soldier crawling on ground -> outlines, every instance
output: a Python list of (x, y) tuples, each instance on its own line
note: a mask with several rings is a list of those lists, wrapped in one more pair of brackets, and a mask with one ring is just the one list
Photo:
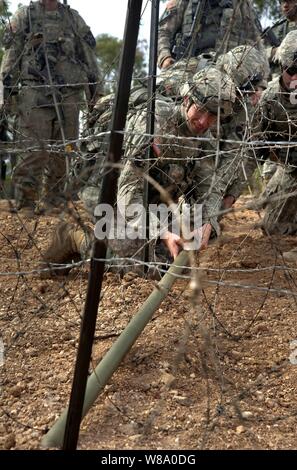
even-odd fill
[[(248, 141), (250, 124), (254, 109), (263, 91), (266, 87), (269, 74), (269, 65), (265, 55), (261, 53), (253, 46), (238, 46), (217, 59), (216, 67), (221, 71), (225, 72), (236, 85), (237, 100), (234, 106), (234, 115), (227, 120), (221, 127), (219, 148), (221, 161), (220, 172), (226, 171), (230, 178), (229, 200), (234, 202), (246, 188), (247, 184), (244, 168), (250, 163), (244, 151), (244, 141)], [(89, 138), (86, 151), (86, 160), (93, 163), (93, 166), (88, 165), (80, 175), (80, 182), (85, 181), (85, 185), (81, 187), (80, 194), (91, 214), (99, 197), (100, 182), (104, 169), (101, 164), (106, 152), (106, 142), (102, 136), (108, 129), (112, 114), (112, 108), (115, 96), (111, 94), (99, 100), (95, 106), (92, 118), (92, 126), (86, 134)], [(188, 61), (181, 60), (169, 68), (162, 70), (158, 78), (157, 91), (157, 97), (169, 97), (177, 103), (183, 100), (180, 94), (183, 83), (192, 80), (196, 70), (202, 70), (215, 65), (213, 55), (203, 54), (197, 58), (193, 58)], [(129, 104), (130, 112), (130, 117), (142, 106), (147, 102), (147, 89), (144, 85), (135, 87), (132, 91)], [(215, 154), (218, 149), (217, 139), (203, 143), (204, 150)], [(212, 134), (215, 135), (216, 129), (212, 129)], [(232, 184), (231, 179), (235, 180)]]
[[(218, 215), (224, 204), (224, 199), (231, 175), (224, 173), (215, 179), (216, 164), (216, 155), (212, 152), (204, 154), (202, 144), (196, 137), (201, 136), (213, 139), (208, 130), (216, 124), (218, 111), (222, 120), (226, 119), (232, 115), (235, 98), (235, 86), (228, 76), (214, 68), (209, 67), (194, 76), (192, 82), (184, 85), (181, 91), (184, 100), (179, 104), (167, 97), (158, 96), (156, 102), (156, 126), (153, 146), (155, 158), (150, 163), (150, 176), (166, 190), (173, 202), (188, 203), (191, 209), (197, 204), (202, 204), (202, 227), (191, 227), (192, 230), (202, 232), (202, 248), (208, 245), (210, 237), (219, 233)], [(134, 204), (143, 204), (143, 171), (146, 172), (145, 152), (151, 140), (146, 134), (146, 106), (141, 105), (132, 114), (127, 121), (125, 143), (125, 163), (120, 177), (117, 202), (118, 207), (130, 208)], [(83, 258), (89, 255), (89, 248), (92, 235), (90, 230), (83, 231), (80, 227), (63, 222), (56, 230), (51, 244), (44, 256), (45, 267), (49, 263), (65, 263), (72, 260), (75, 254), (79, 254)], [(151, 251), (150, 261), (159, 260), (170, 262), (176, 257), (183, 245), (183, 239), (169, 230), (162, 234), (162, 241), (158, 236), (149, 240)], [(142, 239), (132, 240), (128, 238), (122, 240), (110, 240), (110, 246), (115, 256), (121, 258), (139, 258), (139, 253), (146, 241)], [(130, 228), (143, 233), (141, 226), (143, 220), (130, 214), (126, 221)], [(161, 200), (159, 191), (152, 187), (149, 192), (149, 203), (158, 204)], [(82, 197), (86, 206), (91, 207), (98, 200), (88, 201), (89, 192), (83, 192)]]

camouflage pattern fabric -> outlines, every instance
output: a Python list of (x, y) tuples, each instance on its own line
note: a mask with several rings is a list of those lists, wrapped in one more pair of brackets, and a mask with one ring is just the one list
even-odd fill
[[(220, 173), (220, 178), (216, 179), (216, 141), (214, 136), (209, 132), (203, 135), (213, 142), (209, 148), (204, 149), (203, 145), (189, 129), (186, 123), (186, 107), (182, 104), (176, 104), (172, 99), (164, 97), (158, 97), (156, 104), (155, 138), (154, 143), (155, 157), (149, 164), (150, 176), (168, 192), (173, 200), (177, 202), (182, 199), (193, 207), (194, 203), (203, 203), (203, 223), (210, 221), (216, 233), (220, 233), (217, 218), (230, 176), (225, 170)], [(143, 173), (148, 171), (145, 155), (147, 149), (150, 145), (150, 137), (146, 135), (146, 128), (147, 110), (142, 104), (130, 113), (126, 128), (125, 145), (125, 163), (120, 177), (118, 193), (118, 207), (127, 208), (134, 204), (143, 204)], [(193, 81), (183, 88), (181, 95), (202, 106), (205, 111), (218, 112), (218, 105), (222, 111), (221, 117), (228, 115), (233, 111), (229, 101), (234, 104), (235, 100), (235, 88), (230, 79), (216, 69), (211, 68), (206, 71), (198, 73)], [(110, 242), (111, 249), (119, 256), (131, 257), (135, 255), (143, 245), (144, 240), (115, 240)], [(98, 201), (98, 187), (96, 192), (93, 185), (93, 192), (90, 187), (81, 191), (81, 197), (88, 208)], [(142, 219), (132, 214), (126, 218), (133, 232), (142, 230)], [(161, 203), (159, 192), (151, 186), (149, 196), (149, 203)]]
[[(63, 127), (65, 139), (78, 140), (79, 110), (83, 101), (82, 92), (86, 92), (87, 100), (102, 93), (100, 84), (89, 87), (88, 83), (101, 81), (95, 54), (95, 40), (86, 24), (76, 11), (60, 3), (56, 11), (46, 11), (40, 1), (36, 1), (27, 6), (20, 7), (10, 21), (4, 35), (4, 45), (6, 49), (1, 66), (1, 78), (15, 88), (21, 83), (22, 88), (18, 96), (19, 130), (19, 143), (24, 149), (18, 160), (14, 175), (15, 179), (17, 205), (31, 205), (41, 197), (46, 197), (49, 191), (52, 199), (57, 195), (62, 197), (65, 181), (65, 153), (60, 126)], [(46, 150), (47, 144), (57, 144), (62, 147), (59, 155), (54, 153), (49, 154)], [(35, 146), (35, 151), (25, 151), (26, 147)], [(45, 186), (42, 190), (42, 180), (45, 180)]]
[(297, 63), (296, 51), (297, 51), (296, 45), (297, 37), (297, 28), (296, 30), (289, 32), (282, 42), (278, 49), (275, 57), (277, 61), (281, 64), (283, 68), (287, 68), (292, 66), (292, 65)]
[[(265, 46), (266, 44), (266, 54), (270, 64), (272, 79), (276, 78), (281, 72), (277, 55), (278, 48), (273, 48), (266, 40)], [(273, 32), (281, 43), (283, 41), (287, 34), (293, 31), (297, 30), (297, 21), (290, 21), (288, 20), (281, 24), (271, 28)]]
[(181, 86), (180, 92), (181, 96), (191, 96), (191, 99), (201, 108), (205, 109), (211, 113), (216, 114), (220, 113), (220, 117), (225, 118), (232, 115), (234, 105), (236, 97), (235, 87), (233, 82), (226, 73), (220, 71), (214, 67), (207, 67), (194, 75), (192, 81)]
[[(268, 199), (263, 223), (266, 230), (270, 233), (295, 233), (296, 196), (283, 197), (287, 194), (296, 190), (297, 184), (296, 176), (297, 158), (296, 144), (297, 140), (297, 106), (295, 93), (290, 93), (283, 85), (282, 78), (280, 77), (270, 82), (259, 103), (253, 127), (253, 139), (271, 142), (271, 146), (260, 152), (277, 164), (278, 169), (268, 184), (264, 194)], [(278, 58), (284, 67), (289, 67), (294, 63), (294, 59), (297, 49), (296, 42), (297, 30), (287, 35), (278, 51)]]
[(254, 80), (257, 86), (265, 88), (267, 87), (267, 79), (269, 75), (269, 64), (265, 55), (252, 46), (238, 46), (227, 53), (220, 56), (217, 61), (217, 67), (227, 73), (232, 79), (237, 87), (241, 88), (248, 85), (250, 81), (252, 86)]
[(158, 64), (161, 67), (166, 58), (172, 57), (172, 46), (184, 41), (185, 37), (190, 39), (190, 45), (185, 52), (185, 58), (190, 55), (197, 56), (206, 52), (214, 51), (218, 54), (224, 53), (239, 45), (246, 44), (261, 44), (260, 33), (254, 9), (250, 0), (225, 0), (221, 1), (217, 0), (208, 0), (206, 3), (206, 9), (203, 13), (201, 22), (198, 26), (199, 32), (194, 37), (189, 38), (197, 6), (200, 0), (176, 0), (175, 4), (166, 9), (159, 25)]
[[(268, 201), (262, 223), (262, 225), (265, 231), (270, 234), (291, 235), (295, 235), (297, 232), (297, 172), (296, 167), (286, 167), (282, 165), (278, 165), (277, 169), (268, 183), (265, 191), (263, 195)], [(293, 193), (293, 195), (289, 196), (288, 195)]]
[(198, 72), (209, 66), (214, 65), (215, 57), (214, 53), (211, 52), (209, 53), (202, 54), (197, 57), (193, 57), (186, 60), (180, 60), (172, 65), (172, 66), (162, 70), (161, 71), (157, 78), (157, 87), (160, 94), (166, 95), (174, 97), (178, 97), (180, 93), (180, 88), (182, 83), (186, 82), (191, 81), (194, 75)]
[(252, 174), (256, 165), (254, 157), (252, 154), (247, 155), (247, 147), (244, 143), (249, 141), (250, 137), (250, 126), (255, 110), (251, 100), (253, 94), (258, 87), (265, 87), (267, 83), (267, 78), (269, 74), (269, 66), (265, 54), (261, 53), (253, 47), (249, 46), (238, 46), (238, 47), (219, 57), (217, 61), (217, 67), (224, 71), (231, 77), (238, 88), (238, 95), (233, 118), (227, 123), (223, 125), (222, 133), (226, 141), (221, 143), (221, 151), (229, 156), (226, 160), (226, 167), (229, 168), (230, 182), (228, 186), (227, 193), (237, 199), (246, 188), (249, 182), (249, 178)]

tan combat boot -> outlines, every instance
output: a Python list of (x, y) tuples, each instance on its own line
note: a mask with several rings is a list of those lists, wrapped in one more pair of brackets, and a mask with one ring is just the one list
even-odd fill
[(47, 270), (40, 273), (41, 277), (45, 278), (57, 275), (67, 275), (71, 269), (71, 267), (63, 268), (60, 266), (51, 266), (55, 265), (71, 264), (73, 262), (77, 262), (83, 259), (88, 255), (92, 234), (91, 228), (87, 226), (84, 231), (80, 226), (64, 222), (62, 222), (56, 228), (49, 246), (44, 254), (43, 253), (42, 261), (39, 267), (41, 269), (47, 268)]
[(297, 248), (295, 248), (287, 252), (284, 252), (283, 255), (282, 254), (284, 260), (289, 262), (293, 262), (297, 263)]

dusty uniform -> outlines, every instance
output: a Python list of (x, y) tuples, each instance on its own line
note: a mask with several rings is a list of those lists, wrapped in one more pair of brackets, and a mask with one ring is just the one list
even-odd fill
[[(154, 160), (149, 163), (150, 176), (165, 189), (176, 203), (182, 195), (185, 201), (191, 205), (195, 203), (204, 202), (203, 218), (204, 222), (211, 220), (215, 229), (219, 231), (216, 214), (219, 211), (224, 191), (218, 184), (214, 185), (205, 203), (202, 196), (206, 196), (212, 184), (216, 151), (213, 145), (204, 151), (202, 145), (189, 130), (185, 122), (185, 118), (182, 114), (180, 104), (175, 104), (170, 98), (160, 97), (156, 101), (156, 110), (155, 133), (158, 137), (154, 141)], [(147, 112), (142, 105), (131, 114), (126, 127), (125, 152), (126, 162), (120, 176), (117, 204), (121, 211), (133, 204), (143, 205), (143, 195), (144, 179), (140, 173), (148, 171), (145, 162), (146, 150), (150, 144), (149, 139), (146, 135)], [(81, 191), (80, 196), (89, 212), (93, 213), (99, 197), (100, 187), (104, 171), (104, 166), (100, 167), (100, 162), (99, 167), (91, 176), (86, 187)], [(129, 257), (134, 255), (144, 243), (144, 239), (134, 240), (111, 240), (110, 245), (115, 253), (122, 256)], [(142, 217), (126, 217), (131, 231), (136, 230), (142, 234)], [(150, 187), (149, 204), (160, 204), (160, 194), (155, 188)], [(207, 138), (214, 140), (209, 132)], [(101, 149), (101, 142), (97, 144)], [(97, 154), (99, 161), (101, 156)]]
[(207, 0), (203, 14), (198, 16), (196, 31), (192, 34), (192, 27), (197, 9), (201, 0), (177, 0), (173, 5), (166, 9), (159, 26), (158, 63), (160, 67), (166, 58), (172, 57), (176, 60), (186, 57), (197, 56), (203, 53), (214, 51), (218, 54), (224, 53), (239, 45), (260, 43), (260, 27), (250, 0)]
[(250, 46), (239, 46), (218, 58), (217, 63), (217, 67), (228, 75), (233, 80), (237, 87), (237, 98), (232, 118), (222, 126), (222, 135), (225, 140), (221, 142), (221, 152), (225, 153), (225, 172), (227, 168), (230, 175), (230, 182), (227, 190), (227, 194), (237, 199), (242, 193), (246, 189), (248, 181), (247, 176), (252, 174), (255, 167), (255, 160), (252, 155), (247, 156), (247, 144), (250, 139), (250, 130), (255, 110), (252, 100), (253, 96), (259, 88), (266, 88), (269, 74), (269, 65), (265, 54)]
[[(155, 132), (158, 137), (155, 140), (155, 160), (150, 162), (150, 176), (162, 186), (169, 194), (172, 200), (177, 203), (181, 197), (192, 207), (196, 204), (203, 203), (203, 223), (210, 221), (218, 232), (217, 218), (216, 214), (220, 209), (222, 198), (219, 185), (213, 186), (211, 192), (207, 197), (208, 191), (211, 187), (215, 159), (213, 155), (209, 156), (203, 150), (201, 145), (188, 129), (184, 117), (180, 111), (180, 105), (175, 106), (172, 102), (158, 100), (156, 104), (156, 123)], [(121, 211), (126, 207), (136, 204), (143, 205), (143, 194), (144, 180), (138, 170), (146, 171), (144, 160), (146, 150), (149, 144), (148, 138), (144, 136), (146, 129), (147, 112), (143, 110), (130, 119), (126, 131), (132, 135), (127, 138), (125, 149), (126, 163), (120, 177), (117, 204)], [(114, 252), (119, 255), (129, 257), (134, 255), (144, 244), (144, 239), (134, 240), (113, 240), (109, 243)], [(131, 231), (136, 230), (142, 233), (142, 225), (144, 221), (142, 217), (127, 216), (126, 220)], [(150, 186), (149, 199), (149, 204), (157, 204), (161, 202), (159, 192), (154, 188)]]
[[(126, 125), (124, 146), (125, 150), (124, 164), (119, 181), (117, 203), (117, 208), (127, 225), (128, 234), (137, 234), (133, 238), (126, 235), (108, 241), (116, 257), (139, 257), (139, 251), (148, 240), (150, 249), (150, 260), (154, 259), (152, 254), (160, 249), (166, 252), (165, 244), (160, 243), (159, 236), (164, 228), (162, 224), (155, 226), (155, 232), (147, 238), (145, 228), (145, 212), (134, 212), (135, 203), (138, 208), (144, 204), (144, 179), (147, 172), (167, 193), (174, 202), (180, 204), (188, 203), (191, 229), (200, 229), (200, 224), (211, 223), (215, 233), (219, 233), (218, 216), (230, 177), (225, 170), (221, 171), (223, 155), (218, 151), (217, 141), (210, 132), (209, 127), (220, 109), (221, 120), (231, 116), (236, 97), (234, 84), (227, 75), (210, 67), (194, 75), (192, 82), (183, 84), (180, 94), (184, 101), (178, 104), (169, 97), (160, 97), (156, 100), (155, 131), (153, 142), (146, 134), (147, 108), (145, 104), (141, 104), (131, 111)], [(76, 252), (85, 258), (91, 237), (89, 231), (83, 232), (79, 227), (59, 226), (55, 231), (53, 241), (44, 256), (45, 261), (55, 263), (64, 263)], [(102, 165), (100, 174), (100, 167), (96, 169), (98, 180), (96, 185), (81, 192), (81, 198), (89, 209), (98, 202), (98, 188), (102, 175), (107, 169)], [(168, 198), (164, 200), (156, 187), (150, 183), (147, 203), (157, 205), (168, 203)], [(99, 150), (98, 161), (102, 163), (101, 140), (96, 135), (91, 143), (93, 151)], [(197, 137), (200, 128), (205, 130), (203, 137), (209, 140), (211, 147), (204, 149), (201, 141)], [(198, 227), (196, 221), (194, 204), (202, 204), (202, 221), (198, 219)], [(147, 162), (145, 153), (152, 147), (153, 153)], [(205, 120), (203, 127), (197, 125), (197, 119), (202, 119), (202, 115)], [(164, 256), (168, 260), (169, 252)], [(145, 236), (138, 237), (137, 233)], [(172, 229), (169, 223), (168, 230)], [(96, 235), (98, 226), (96, 223)]]
[[(279, 41), (280, 44), (288, 33), (292, 31), (297, 30), (297, 21), (292, 21), (287, 20), (281, 24), (271, 28), (272, 32), (274, 33), (276, 37)], [(277, 77), (281, 72), (278, 61), (275, 58), (276, 49), (268, 45), (266, 49), (268, 59), (270, 64), (272, 77), (273, 79)]]
[(263, 94), (257, 114), (257, 121), (258, 125), (254, 130), (254, 139), (259, 140), (265, 140), (272, 143), (267, 150), (271, 159), (277, 163), (277, 170), (269, 182), (264, 195), (268, 198), (263, 224), (266, 230), (271, 233), (291, 234), (297, 232), (297, 219), (296, 215), (297, 199), (296, 195), (288, 198), (286, 195), (297, 190), (297, 103), (296, 96), (289, 93), (284, 89), (279, 78), (278, 78), (269, 83), (267, 90)]
[[(2, 78), (5, 84), (20, 87), (18, 95), (19, 117), (18, 131), (20, 140), (25, 150), (20, 156), (14, 174), (17, 200), (20, 206), (33, 203), (39, 196), (41, 181), (45, 179), (45, 188), (43, 197), (48, 199), (62, 194), (65, 181), (66, 160), (65, 155), (65, 145), (67, 140), (74, 141), (79, 137), (79, 111), (83, 96), (83, 92), (87, 90), (87, 99), (100, 93), (100, 85), (88, 86), (87, 84), (99, 81), (99, 73), (94, 51), (95, 40), (89, 28), (77, 12), (60, 3), (56, 11), (46, 11), (40, 2), (31, 2), (28, 7), (21, 7), (11, 19), (11, 28), (8, 28), (4, 36), (4, 42), (6, 49), (1, 69)], [(53, 150), (47, 151), (48, 145), (58, 145)]]
[[(151, 141), (146, 134), (147, 109), (142, 104), (131, 113), (126, 127), (125, 150), (125, 164), (120, 177), (117, 204), (121, 212), (134, 204), (143, 205), (143, 195), (144, 179), (140, 173), (149, 171), (150, 176), (166, 190), (173, 201), (177, 203), (182, 201), (191, 207), (191, 222), (194, 223), (193, 204), (203, 204), (202, 223), (211, 223), (215, 233), (219, 234), (218, 216), (230, 177), (229, 173), (219, 168), (224, 167), (223, 155), (217, 155), (216, 139), (209, 131), (202, 136), (209, 139), (210, 144), (205, 147), (189, 129), (186, 123), (185, 107), (166, 97), (160, 97), (156, 100), (154, 152), (154, 158), (150, 161), (148, 169), (145, 162), (145, 153)], [(110, 240), (110, 246), (117, 255), (129, 257), (137, 253), (140, 248), (145, 243), (143, 239)], [(212, 80), (216, 80), (216, 88), (209, 87), (206, 95), (211, 102), (211, 96), (219, 85), (219, 78), (224, 76), (215, 69), (209, 68), (194, 77), (193, 82), (203, 74), (206, 84)], [(142, 225), (144, 221), (142, 216), (128, 215), (125, 220), (129, 225), (129, 230), (143, 233)], [(94, 192), (89, 188), (82, 192), (82, 198), (88, 208), (92, 208), (92, 202), (99, 200), (94, 188)], [(223, 96), (231, 96), (235, 101), (234, 85), (225, 75), (222, 79), (223, 87), (226, 83), (226, 89), (221, 91)], [(149, 204), (157, 204), (161, 202), (159, 191), (150, 185), (149, 196)], [(191, 86), (186, 83), (181, 91), (181, 95), (191, 95)], [(212, 104), (212, 112), (216, 114), (218, 109), (218, 98)], [(230, 97), (230, 102), (225, 101), (224, 106), (231, 113), (232, 106)], [(219, 177), (215, 178), (217, 170)]]

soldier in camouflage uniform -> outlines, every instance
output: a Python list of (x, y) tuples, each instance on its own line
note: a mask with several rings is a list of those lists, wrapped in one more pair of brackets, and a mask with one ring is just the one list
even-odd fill
[[(297, 234), (297, 195), (288, 196), (297, 191), (297, 172), (296, 168), (297, 162), (297, 101), (296, 97), (297, 81), (297, 30), (289, 32), (277, 50), (277, 58), (281, 66), (282, 72), (280, 76), (269, 83), (268, 87), (263, 94), (255, 118), (255, 124), (253, 128), (253, 139), (257, 141), (262, 140), (267, 142), (266, 152), (269, 153), (269, 157), (277, 163), (277, 170), (269, 182), (265, 191), (266, 209), (262, 224), (264, 231), (270, 234)], [(297, 254), (295, 250), (295, 259), (297, 259)]]
[(166, 68), (182, 58), (196, 57), (203, 53), (215, 51), (217, 55), (225, 53), (239, 45), (248, 44), (262, 47), (260, 38), (261, 26), (256, 16), (250, 0), (205, 0), (173, 0), (168, 3), (164, 14), (160, 21), (159, 30), (158, 57), (158, 64), (160, 68)]
[(234, 202), (242, 193), (246, 189), (248, 182), (246, 175), (252, 173), (255, 167), (255, 163), (254, 158), (246, 158), (246, 148), (245, 143), (249, 142), (251, 123), (256, 106), (264, 90), (267, 86), (267, 79), (269, 75), (269, 65), (265, 54), (259, 52), (255, 47), (249, 46), (239, 46), (218, 58), (217, 63), (217, 67), (229, 75), (233, 80), (237, 88), (237, 99), (234, 108), (234, 113), (233, 118), (223, 125), (221, 130), (222, 138), (226, 140), (221, 145), (221, 151), (230, 155), (226, 160), (226, 166), (233, 168), (233, 182), (229, 186), (227, 192), (230, 201)]
[[(278, 22), (270, 29), (280, 44), (289, 32), (297, 29), (297, 0), (280, 0), (281, 8), (281, 13), (283, 14), (284, 18)], [(269, 43), (267, 48), (266, 46), (267, 56), (270, 64), (272, 80), (276, 78), (281, 74), (281, 70), (280, 65), (277, 58), (277, 51), (278, 47), (272, 47)], [(266, 161), (263, 166), (263, 170), (262, 173), (264, 178), (267, 183), (277, 169), (277, 165), (270, 161)]]
[[(230, 195), (230, 200), (235, 201), (246, 187), (246, 181), (242, 176), (242, 164), (246, 165), (250, 162), (244, 158), (245, 154), (242, 140), (248, 140), (249, 122), (256, 103), (262, 91), (267, 85), (267, 78), (269, 74), (269, 66), (265, 54), (260, 53), (254, 46), (239, 46), (217, 59), (217, 67), (228, 75), (236, 83), (238, 98), (235, 105), (236, 110), (235, 117), (221, 127), (220, 153), (222, 158), (221, 171), (226, 171), (232, 177), (231, 167), (236, 182)], [(105, 170), (101, 163), (106, 152), (103, 134), (107, 129), (111, 118), (114, 95), (111, 94), (99, 100), (94, 109), (93, 125), (87, 146), (93, 165), (86, 168), (90, 173), (89, 178), (86, 170), (80, 176), (80, 181), (86, 181), (86, 185), (80, 190), (80, 196), (89, 212), (93, 214), (95, 205), (99, 197), (99, 187), (102, 175)], [(169, 68), (162, 70), (157, 80), (157, 100), (164, 100), (164, 97), (171, 97), (177, 103), (182, 100), (180, 93), (184, 81), (191, 81), (196, 72), (214, 64), (215, 59), (214, 54), (204, 54), (196, 58), (192, 58), (188, 61), (180, 60)], [(131, 114), (135, 113), (140, 106), (145, 106), (147, 99), (147, 88), (139, 86), (132, 89), (129, 104)], [(210, 152), (216, 152), (217, 141), (213, 138), (212, 143), (203, 144), (206, 150)], [(223, 138), (235, 142), (232, 144), (224, 142)], [(240, 175), (240, 183), (238, 179), (238, 170)]]
[[(281, 21), (276, 23), (276, 25), (271, 28), (271, 30), (279, 41), (281, 43), (285, 37), (289, 32), (297, 29), (297, 0), (280, 0), (281, 8), (281, 12), (285, 18)], [(273, 79), (277, 77), (281, 72), (276, 56), (277, 51), (278, 47), (271, 47), (271, 45), (268, 45), (267, 49), (267, 56), (270, 63), (272, 75)]]
[[(70, 155), (76, 145), (67, 145), (67, 141), (77, 141), (79, 133), (79, 111), (86, 91), (88, 101), (91, 105), (101, 93), (99, 76), (99, 72), (95, 54), (95, 40), (88, 26), (76, 11), (56, 0), (39, 0), (19, 8), (8, 25), (3, 40), (6, 49), (1, 68), (1, 76), (5, 86), (14, 92), (18, 87), (18, 109), (19, 117), (18, 130), (19, 138), (24, 150), (20, 156), (14, 172), (14, 178), (17, 208), (19, 209), (25, 206), (34, 207), (40, 197), (52, 204), (63, 201), (66, 170), (66, 154)], [(46, 148), (51, 145), (57, 146), (50, 151)]]
[[(215, 178), (215, 171), (220, 165), (216, 158), (216, 151), (204, 152), (201, 143), (196, 139), (196, 135), (214, 139), (208, 130), (216, 124), (218, 109), (222, 120), (231, 116), (235, 97), (235, 88), (233, 83), (226, 75), (213, 68), (207, 68), (194, 76), (193, 81), (182, 86), (183, 103), (175, 103), (171, 98), (159, 97), (156, 101), (156, 125), (153, 146), (155, 158), (150, 163), (150, 176), (166, 190), (175, 203), (183, 198), (192, 208), (194, 204), (203, 204), (203, 247), (207, 246), (211, 233), (219, 234), (218, 214), (222, 206), (230, 175), (224, 174), (219, 179)], [(141, 106), (131, 114), (126, 127), (125, 150), (125, 164), (120, 177), (117, 202), (119, 208), (128, 208), (135, 204), (143, 204), (143, 190), (144, 180), (141, 173), (147, 171), (144, 157), (150, 140), (146, 133), (147, 107)], [(64, 263), (75, 250), (85, 257), (89, 237), (76, 227), (67, 227), (63, 224), (55, 233), (53, 242), (44, 256), (45, 262)], [(110, 240), (110, 245), (114, 253), (120, 257), (136, 257), (145, 241), (141, 239), (131, 240), (126, 238), (122, 240)], [(182, 245), (181, 238), (168, 231), (164, 237), (162, 245), (167, 247), (168, 254), (175, 258)], [(131, 230), (141, 231), (142, 217), (130, 215), (125, 218)], [(161, 202), (160, 194), (153, 186), (149, 192), (149, 204)], [(96, 204), (98, 200), (87, 200), (91, 193), (85, 193), (84, 203), (89, 207)], [(199, 227), (192, 227), (194, 231)]]
[[(218, 149), (215, 134), (215, 129), (212, 129), (211, 140), (201, 143), (204, 152), (214, 155), (219, 151), (220, 159), (220, 164), (216, 171), (217, 178), (223, 182), (223, 187), (228, 188), (224, 197), (224, 208), (229, 208), (240, 195), (247, 184), (242, 172), (242, 164), (247, 165), (244, 149), (242, 143), (243, 139), (248, 141), (248, 133), (250, 114), (259, 97), (259, 93), (267, 84), (266, 80), (269, 73), (269, 66), (265, 54), (261, 54), (254, 46), (239, 46), (228, 53), (220, 57), (217, 62), (218, 69), (227, 74), (235, 82), (238, 92), (238, 98), (233, 106), (235, 110), (234, 119), (228, 119), (228, 123), (224, 123), (221, 127), (220, 134), (221, 139)], [(92, 168), (91, 174), (84, 187), (80, 192), (80, 197), (83, 201), (86, 209), (92, 214), (99, 198), (100, 185), (105, 169), (102, 163), (104, 159), (105, 147), (100, 134), (107, 130), (107, 125), (111, 118), (111, 107), (114, 97), (110, 95), (99, 100), (94, 109), (94, 126), (92, 130), (91, 140), (87, 143), (87, 148), (97, 163)], [(165, 97), (171, 97), (177, 105), (181, 100), (182, 83), (186, 80), (191, 81), (195, 73), (200, 67), (207, 70), (214, 59), (213, 54), (205, 54), (197, 58), (193, 58), (187, 62), (181, 60), (168, 69), (162, 71), (158, 78), (157, 95), (157, 103), (168, 104), (173, 102)], [(130, 99), (130, 118), (128, 126), (130, 127), (136, 112), (139, 119), (139, 110), (146, 107), (147, 89), (139, 87), (132, 91)], [(232, 143), (225, 142), (224, 138), (234, 142)], [(204, 181), (209, 185), (209, 178)], [(83, 177), (87, 176), (84, 172)]]

